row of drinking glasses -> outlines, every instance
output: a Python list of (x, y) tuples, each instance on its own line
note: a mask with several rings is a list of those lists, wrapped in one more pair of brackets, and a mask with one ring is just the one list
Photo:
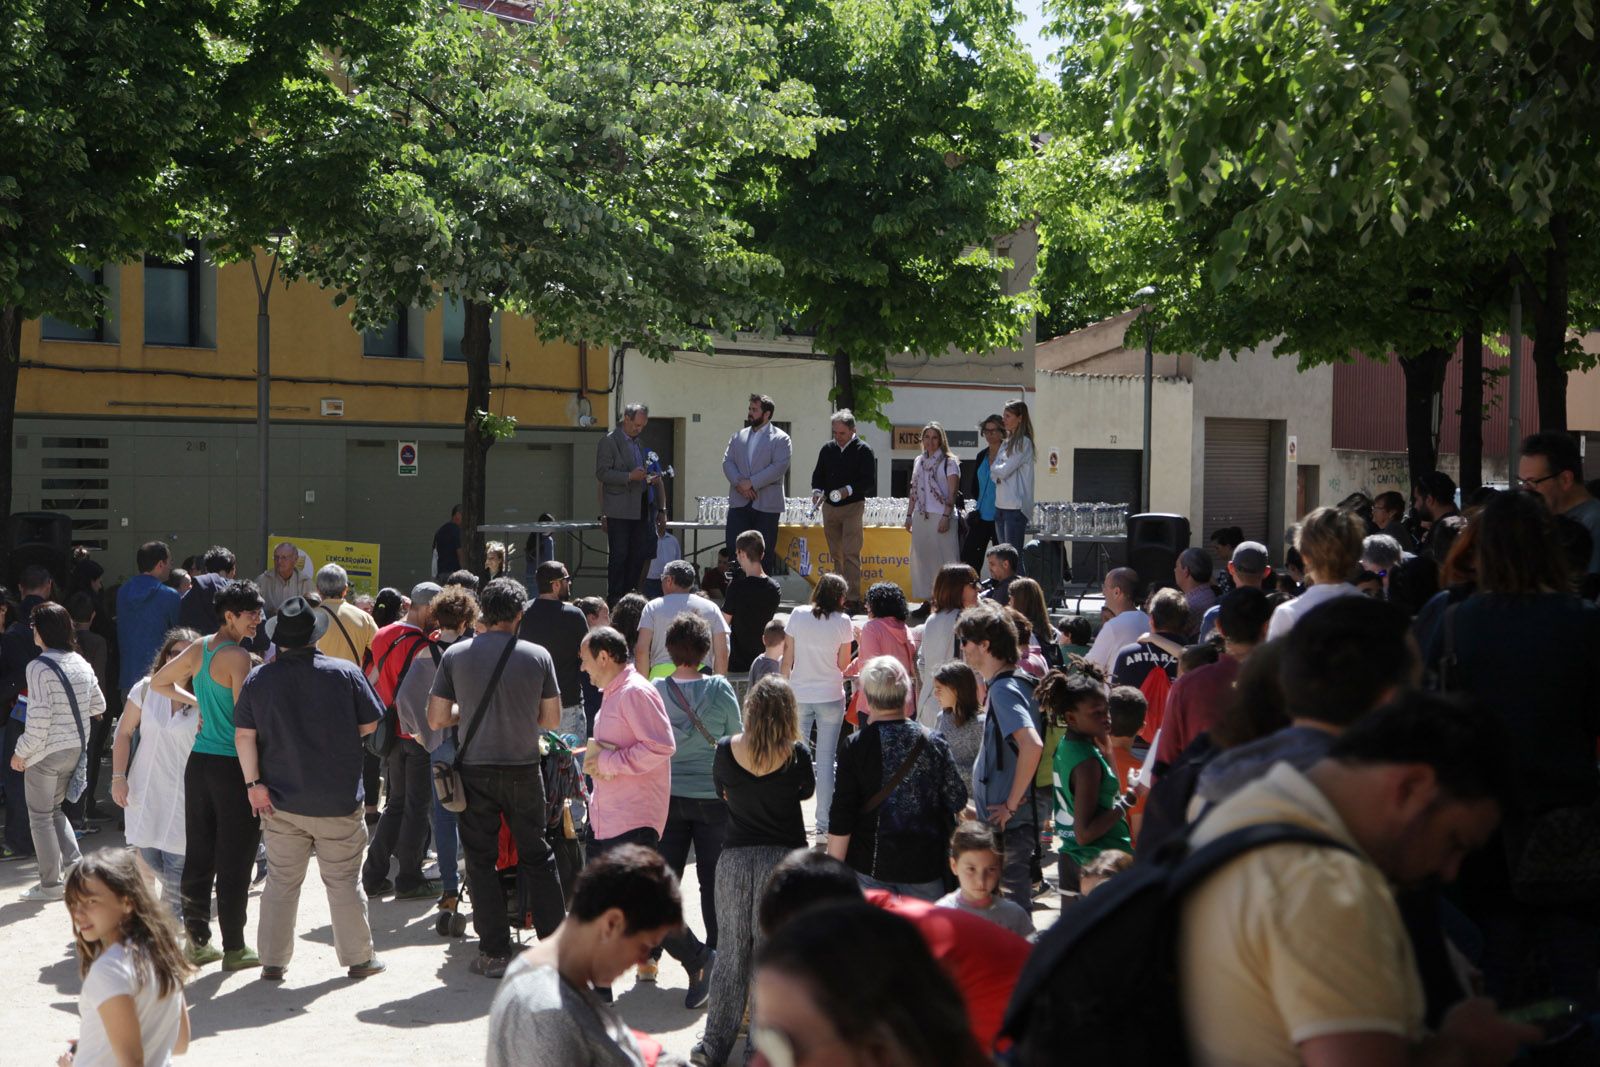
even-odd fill
[(1040, 502), (1035, 504), (1032, 518), (1036, 533), (1046, 536), (1123, 536), (1131, 507), (1127, 504), (1056, 502)]

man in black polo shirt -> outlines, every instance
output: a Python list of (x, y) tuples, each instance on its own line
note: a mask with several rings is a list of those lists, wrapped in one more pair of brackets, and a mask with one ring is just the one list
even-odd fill
[(877, 465), (872, 449), (855, 433), (855, 417), (849, 409), (842, 409), (831, 416), (832, 440), (822, 447), (812, 476), (813, 504), (822, 504), (825, 536), (834, 568), (846, 581), (849, 601), (859, 603), (862, 597), (860, 556), (863, 542), (863, 522), (865, 501), (877, 494)]
[(518, 635), (520, 639), (544, 647), (554, 664), (562, 708), (559, 733), (575, 735), (582, 742), (588, 736), (580, 672), (580, 645), (588, 630), (588, 621), (582, 610), (566, 602), (570, 594), (572, 581), (567, 566), (559, 561), (549, 561), (539, 565), (534, 574), (538, 595), (526, 604)]
[(337, 957), (352, 979), (381, 973), (386, 967), (374, 954), (366, 899), (359, 877), (369, 837), (363, 815), (364, 736), (374, 732), (384, 708), (357, 665), (320, 653), (315, 644), (329, 626), (329, 615), (315, 611), (304, 598), (292, 597), (264, 629), (277, 648), (275, 661), (252, 670), (243, 683), (234, 711), (236, 748), (252, 810), (261, 817), (268, 865), (258, 933), (264, 980), (281, 982), (292, 954), (299, 892), (311, 855), (315, 852), (328, 899)]

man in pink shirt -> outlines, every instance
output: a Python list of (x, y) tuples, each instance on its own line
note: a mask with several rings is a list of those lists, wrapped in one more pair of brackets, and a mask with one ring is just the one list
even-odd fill
[(1164, 719), (1157, 738), (1154, 774), (1159, 778), (1197, 737), (1215, 726), (1234, 693), (1234, 686), (1241, 664), (1264, 637), (1273, 609), (1261, 589), (1241, 586), (1224, 596), (1220, 603), (1218, 629), (1224, 638), (1224, 653), (1217, 662), (1185, 673), (1174, 682), (1168, 696)]
[(661, 694), (634, 666), (624, 637), (612, 627), (599, 627), (588, 632), (580, 645), (580, 664), (602, 693), (602, 701), (585, 754), (584, 770), (595, 782), (588, 815), (594, 838), (587, 851), (590, 860), (619, 845), (632, 843), (657, 848), (667, 817), (671, 787), (671, 759), (677, 745)]

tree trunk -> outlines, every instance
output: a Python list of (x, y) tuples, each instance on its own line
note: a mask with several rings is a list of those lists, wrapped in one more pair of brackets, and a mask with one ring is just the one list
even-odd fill
[(1445, 373), (1451, 354), (1448, 348), (1434, 347), (1400, 360), (1405, 380), (1405, 417), (1408, 460), (1413, 484), (1422, 476), (1437, 469), (1438, 457), (1438, 443), (1436, 415), (1442, 392)]
[(15, 306), (0, 307), (0, 560), (9, 560), (11, 551), (9, 519), (12, 511), (13, 487), (13, 451), (18, 384), (20, 369), (20, 342), (24, 313)]
[(462, 492), (462, 566), (477, 572), (484, 567), (484, 538), (479, 528), (485, 517), (486, 507), (487, 455), (495, 439), (485, 432), (478, 413), (489, 411), (491, 387), (489, 356), (491, 339), (490, 325), (493, 308), (485, 304), (464, 300), (464, 326), (461, 349), (467, 369)]
[(1482, 485), (1483, 414), (1483, 325), (1481, 315), (1472, 315), (1463, 328), (1461, 378), (1459, 416), (1460, 468), (1458, 481), (1464, 500)]
[(836, 352), (833, 356), (834, 386), (833, 390), (836, 409), (855, 409), (855, 394), (851, 363), (848, 353)]
[(1533, 358), (1537, 389), (1539, 424), (1541, 430), (1565, 430), (1567, 426), (1567, 371), (1562, 365), (1569, 319), (1569, 270), (1570, 242), (1567, 215), (1555, 214), (1550, 221), (1551, 246), (1545, 253), (1542, 292), (1533, 307)]

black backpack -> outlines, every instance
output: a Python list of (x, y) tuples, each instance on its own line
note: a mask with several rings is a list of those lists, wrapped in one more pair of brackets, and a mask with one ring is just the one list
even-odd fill
[(1301, 843), (1350, 851), (1347, 846), (1301, 825), (1277, 823), (1243, 827), (1190, 852), (1179, 844), (1151, 862), (1134, 865), (1071, 907), (1039, 940), (1016, 984), (997, 1042), (1001, 1063), (1013, 1067), (1055, 1067), (1070, 1053), (1072, 1062), (1152, 1064), (1181, 1067), (1191, 1064), (1181, 1003), (1177, 943), (1183, 899), (1213, 872), (1251, 850), (1283, 843)]

